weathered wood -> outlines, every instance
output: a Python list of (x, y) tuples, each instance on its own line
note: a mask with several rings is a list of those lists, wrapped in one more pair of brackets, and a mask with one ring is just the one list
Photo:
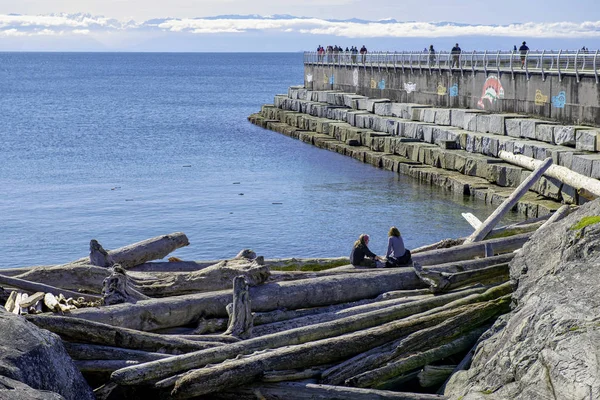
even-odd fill
[(401, 392), (356, 388), (308, 383), (285, 382), (283, 383), (272, 383), (258, 384), (246, 387), (229, 390), (219, 393), (214, 393), (210, 395), (210, 399), (206, 396), (199, 399), (205, 400), (246, 400), (269, 399), (320, 400), (443, 400), (448, 399), (448, 397), (430, 394)]
[[(556, 179), (578, 190), (583, 188), (596, 196), (600, 196), (600, 181), (575, 172), (565, 167), (555, 165), (551, 165), (545, 173), (545, 175)], [(498, 157), (510, 163), (530, 170), (535, 170), (543, 162), (523, 155), (510, 153), (505, 151), (500, 151)]]
[(497, 277), (502, 277), (505, 281), (509, 279), (509, 271), (508, 264), (504, 264), (494, 265), (475, 270), (448, 274), (450, 273), (431, 271), (422, 269), (417, 263), (414, 267), (417, 274), (424, 282), (430, 285), (430, 290), (434, 293), (439, 293), (454, 289), (461, 286), (476, 282), (483, 283), (487, 282), (491, 279)]
[[(352, 333), (282, 348), (244, 358), (237, 359), (209, 367), (190, 371), (177, 380), (171, 395), (176, 399), (184, 399), (204, 394), (220, 391), (226, 388), (250, 383), (259, 378), (264, 370), (291, 368), (301, 368), (333, 362), (350, 357), (387, 342), (428, 327), (433, 326), (464, 311), (461, 307), (455, 310), (446, 311), (425, 317), (396, 321)], [(113, 381), (118, 371), (112, 374)], [(122, 371), (136, 367), (130, 367)]]
[(131, 360), (145, 362), (167, 358), (171, 355), (166, 354), (136, 350), (127, 349), (111, 346), (98, 345), (66, 342), (62, 342), (71, 358), (75, 360)]
[[(262, 325), (254, 327), (253, 334), (256, 337), (286, 331), (293, 329), (332, 321), (363, 313), (386, 309), (390, 307), (408, 303), (419, 300), (424, 300), (432, 297), (431, 291), (427, 295), (378, 301), (367, 304), (341, 308), (341, 309), (325, 313), (313, 314), (285, 321)], [(481, 288), (476, 290), (482, 292), (486, 290)]]
[(228, 318), (200, 318), (200, 320), (198, 321), (196, 329), (192, 333), (200, 335), (210, 333), (222, 332), (226, 330), (228, 325)]
[(59, 303), (55, 296), (51, 293), (45, 293), (44, 300), (43, 300), (45, 305), (49, 310), (53, 312), (57, 312), (61, 311), (61, 308), (59, 307)]
[(495, 253), (500, 254), (511, 252), (520, 248), (529, 240), (533, 233), (529, 232), (504, 238), (500, 238), (460, 245), (451, 248), (435, 250), (413, 254), (412, 258), (414, 263), (418, 263), (422, 266), (426, 266), (472, 259), (476, 257), (485, 257), (485, 245), (489, 243), (493, 246)]
[(37, 292), (33, 294), (29, 296), (28, 296), (26, 300), (21, 299), (21, 307), (23, 307), (27, 308), (35, 305), (38, 301), (43, 300), (45, 296), (45, 292)]
[(39, 327), (60, 335), (63, 340), (95, 344), (139, 350), (174, 353), (183, 353), (221, 346), (222, 343), (194, 341), (145, 332), (138, 331), (70, 317), (56, 317), (45, 315), (27, 315), (27, 319)]
[(386, 383), (386, 381), (402, 374), (424, 366), (425, 365), (468, 350), (484, 331), (481, 329), (477, 329), (467, 334), (459, 337), (449, 342), (439, 346), (407, 356), (403, 358), (371, 371), (368, 371), (348, 379), (346, 383), (350, 386), (367, 388), (371, 387), (376, 388)]
[(224, 260), (215, 265), (203, 269), (199, 271), (187, 273), (156, 273), (154, 281), (148, 283), (144, 282), (138, 282), (136, 288), (141, 292), (149, 296), (156, 297), (176, 296), (193, 293), (206, 292), (229, 289), (232, 288), (233, 279), (238, 276), (243, 275), (249, 285), (254, 286), (264, 283), (270, 277), (270, 272), (267, 266), (261, 265), (254, 260), (249, 260), (245, 258), (237, 258), (230, 260)]
[[(125, 269), (154, 260), (162, 259), (170, 253), (179, 248), (189, 245), (188, 239), (184, 233), (179, 232), (156, 237), (145, 240), (123, 247), (108, 251), (108, 254), (112, 263), (119, 264)], [(73, 262), (80, 264), (90, 263), (89, 256)]]
[(478, 228), (466, 239), (466, 243), (478, 242), (484, 239), (488, 234), (496, 225), (507, 212), (511, 210), (518, 201), (544, 173), (552, 164), (552, 158), (547, 158), (524, 180), (521, 183), (507, 199), (484, 221), (482, 225)]
[(567, 205), (562, 205), (557, 211), (553, 213), (551, 217), (546, 221), (544, 223), (540, 228), (541, 229), (555, 222), (559, 221), (568, 215), (572, 211), (572, 207), (571, 207)]
[(109, 305), (125, 303), (134, 303), (140, 300), (144, 300), (149, 299), (149, 297), (138, 292), (129, 282), (125, 269), (118, 264), (114, 264), (110, 275), (104, 279), (102, 290), (102, 301), (104, 305)]
[(417, 297), (430, 294), (429, 289), (415, 289), (411, 290), (405, 290), (393, 291), (384, 293), (377, 298), (379, 300), (387, 300), (404, 298), (411, 297)]
[(91, 265), (71, 264), (56, 266), (43, 266), (31, 268), (24, 272), (15, 276), (15, 278), (41, 283), (77, 292), (80, 291), (90, 293), (100, 294), (103, 281), (109, 273), (107, 269)]
[[(294, 309), (324, 306), (372, 298), (389, 291), (424, 287), (412, 268), (397, 268), (395, 269), (383, 269), (376, 273), (361, 273), (339, 276), (331, 276), (314, 279), (267, 284), (251, 287), (252, 309), (258, 312), (271, 311), (281, 308)], [(121, 304), (103, 307), (74, 310), (71, 316), (129, 328), (148, 331), (191, 324), (198, 320), (198, 316), (202, 315), (206, 318), (226, 316), (225, 306), (232, 302), (232, 290), (227, 290), (166, 298), (145, 300), (132, 304)], [(352, 287), (351, 291), (343, 289), (347, 287)]]
[(15, 307), (15, 303), (18, 293), (17, 291), (12, 291), (10, 294), (8, 299), (5, 304), (5, 308), (9, 313), (13, 313), (12, 312)]
[[(394, 357), (399, 346), (406, 348), (406, 343), (414, 342), (414, 338), (407, 342), (404, 338), (396, 341), (392, 341), (372, 350), (351, 358), (325, 371), (322, 376), (322, 382), (330, 384), (341, 384), (350, 377), (371, 369), (376, 368)], [(426, 316), (434, 313), (452, 310), (472, 304), (493, 300), (506, 295), (512, 291), (512, 286), (508, 283), (490, 288), (482, 294), (474, 294), (420, 314), (420, 316)], [(469, 319), (468, 314), (461, 317), (467, 324), (471, 324), (475, 321)], [(480, 323), (477, 321), (472, 327)], [(470, 329), (467, 327), (461, 327), (465, 329)]]
[(368, 328), (383, 324), (403, 317), (435, 308), (478, 291), (474, 290), (470, 292), (453, 293), (415, 302), (393, 306), (386, 309), (368, 312), (332, 321), (263, 336), (224, 346), (217, 349), (199, 351), (164, 360), (160, 360), (146, 364), (137, 368), (127, 368), (113, 373), (112, 380), (122, 384), (134, 384), (150, 380), (160, 379), (192, 368), (196, 368), (219, 362), (245, 354), (250, 354), (256, 351), (267, 349), (275, 349), (280, 347), (309, 342)]
[(236, 343), (241, 341), (241, 339), (232, 336), (220, 335), (189, 335), (181, 334), (179, 335), (173, 335), (173, 336), (184, 339), (196, 341), (206, 341), (222, 343)]
[(438, 242), (431, 244), (422, 246), (411, 250), (411, 254), (416, 254), (429, 251), (448, 248), (464, 244), (465, 238), (461, 238), (457, 239), (444, 239)]
[(63, 289), (39, 283), (29, 281), (13, 277), (8, 277), (0, 274), (0, 284), (4, 284), (9, 286), (14, 287), (31, 292), (36, 292), (53, 293), (57, 295), (62, 292), (65, 296), (78, 298), (79, 297), (83, 297), (87, 300), (99, 300), (100, 296), (81, 293)]
[(233, 336), (242, 339), (246, 339), (252, 336), (253, 320), (248, 289), (248, 284), (246, 281), (244, 276), (238, 276), (233, 279), (233, 303), (227, 306), (227, 310), (229, 315), (229, 320), (228, 327), (224, 334)]
[(461, 213), (461, 214), (465, 219), (474, 229), (478, 229), (482, 224), (482, 220), (481, 222), (476, 216), (471, 213)]
[(112, 259), (108, 253), (97, 240), (93, 239), (90, 242), (90, 252), (89, 259), (91, 265), (102, 267), (111, 267), (114, 263)]
[(271, 383), (280, 382), (300, 380), (315, 378), (319, 378), (324, 368), (308, 368), (310, 369), (298, 370), (268, 371), (265, 371), (261, 380), (263, 382)]
[(138, 365), (141, 363), (139, 361), (129, 360), (74, 360), (75, 364), (81, 373), (111, 373), (116, 370), (130, 366), (134, 365)]
[(514, 257), (516, 255), (512, 252), (492, 257), (480, 258), (472, 260), (453, 262), (424, 267), (424, 270), (429, 271), (433, 271), (449, 273), (455, 273), (476, 270), (494, 265), (508, 264)]
[(418, 377), (419, 382), (422, 387), (426, 388), (438, 386), (444, 383), (447, 378), (451, 375), (453, 371), (456, 367), (456, 365), (425, 365), (422, 371), (419, 372)]

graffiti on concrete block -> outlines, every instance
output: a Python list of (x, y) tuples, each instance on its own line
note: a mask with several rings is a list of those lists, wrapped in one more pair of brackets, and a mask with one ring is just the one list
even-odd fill
[(370, 87), (371, 89), (375, 89), (377, 86), (377, 82), (372, 78), (371, 77), (370, 83)]
[(329, 78), (327, 74), (325, 72), (323, 75), (323, 82), (324, 84), (328, 84), (329, 82)]
[(552, 105), (557, 108), (564, 108), (566, 104), (566, 92), (564, 91), (560, 91), (557, 96), (552, 96)]
[(386, 83), (385, 85), (385, 81), (383, 78), (378, 84), (378, 88), (382, 90), (385, 89)]
[(450, 87), (449, 94), (450, 97), (458, 97), (459, 91), (458, 84), (455, 83)]
[(353, 84), (354, 86), (358, 86), (359, 82), (359, 71), (356, 67), (353, 72)]
[(306, 81), (308, 82), (312, 82), (313, 80), (313, 75), (311, 74), (307, 74), (306, 77)]
[(410, 93), (416, 91), (416, 87), (417, 87), (416, 83), (409, 82), (403, 84), (404, 90), (408, 93)]
[(483, 86), (482, 91), (482, 95), (480, 99), (477, 104), (478, 108), (482, 109), (486, 109), (486, 103), (483, 101), (487, 100), (488, 105), (491, 106), (499, 99), (504, 98), (504, 90), (499, 78), (494, 75), (490, 75), (486, 80)]
[(437, 87), (437, 94), (441, 96), (443, 96), (447, 94), (447, 88), (441, 83), (439, 83)]
[(329, 84), (333, 85), (335, 80), (334, 79), (334, 75), (333, 75), (329, 77)]
[(537, 89), (535, 95), (535, 105), (540, 106), (542, 106), (548, 102), (548, 96), (543, 94), (541, 90), (539, 89)]

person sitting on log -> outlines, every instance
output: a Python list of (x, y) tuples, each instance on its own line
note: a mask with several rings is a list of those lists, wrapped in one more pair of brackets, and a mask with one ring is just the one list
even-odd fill
[(386, 254), (387, 259), (385, 265), (387, 267), (403, 267), (409, 265), (412, 261), (411, 254), (409, 250), (405, 248), (403, 240), (399, 231), (397, 227), (392, 226), (388, 233), (388, 246)]
[(377, 255), (370, 251), (368, 247), (369, 239), (369, 235), (365, 234), (361, 234), (356, 242), (355, 242), (350, 255), (350, 261), (353, 266), (378, 267), (383, 267), (384, 265), (381, 260)]

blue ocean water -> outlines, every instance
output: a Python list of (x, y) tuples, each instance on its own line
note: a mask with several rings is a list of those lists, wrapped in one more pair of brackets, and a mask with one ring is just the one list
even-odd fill
[(445, 238), (465, 236), (472, 231), (460, 212), (471, 212), (483, 219), (494, 210), (437, 188), (418, 185), (415, 181), (303, 143), (250, 124), (246, 118), (290, 86), (304, 82), (301, 53), (265, 54), (192, 53), (188, 54), (96, 53), (0, 53), (0, 268), (64, 263), (88, 254), (89, 239), (97, 239), (107, 250), (178, 230), (187, 234), (191, 245), (172, 254), (181, 258), (197, 260), (233, 257), (241, 248), (251, 248), (267, 258), (347, 255), (354, 240), (362, 233), (371, 234), (371, 249), (379, 253), (385, 252), (387, 231), (392, 224), (399, 227), (409, 249)]

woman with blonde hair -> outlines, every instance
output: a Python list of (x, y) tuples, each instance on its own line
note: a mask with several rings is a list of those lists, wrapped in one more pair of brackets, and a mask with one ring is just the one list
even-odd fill
[(377, 262), (380, 258), (375, 254), (369, 250), (368, 246), (369, 240), (369, 235), (365, 234), (361, 234), (358, 240), (354, 244), (350, 256), (350, 260), (352, 265), (357, 266), (377, 267)]
[(386, 262), (386, 267), (397, 267), (406, 266), (412, 262), (411, 255), (410, 251), (404, 247), (404, 243), (399, 230), (393, 225), (388, 232), (388, 246), (386, 254), (387, 261)]

